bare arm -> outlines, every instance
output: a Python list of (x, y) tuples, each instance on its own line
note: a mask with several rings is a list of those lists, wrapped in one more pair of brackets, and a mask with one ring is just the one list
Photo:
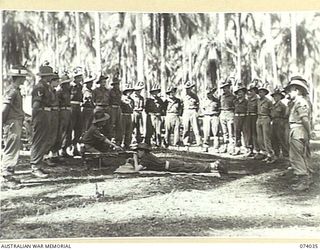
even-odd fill
[(302, 119), (302, 123), (307, 132), (308, 137), (308, 141), (310, 139), (311, 129), (310, 130), (310, 125), (308, 117), (303, 117)]

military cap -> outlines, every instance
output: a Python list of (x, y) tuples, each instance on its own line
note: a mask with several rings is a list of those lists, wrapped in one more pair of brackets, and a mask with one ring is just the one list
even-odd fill
[(64, 74), (61, 78), (60, 76), (60, 84), (70, 83), (72, 81), (70, 77), (69, 78), (68, 74)]
[(9, 70), (8, 75), (11, 76), (17, 76), (26, 77), (28, 74), (27, 70), (24, 66), (20, 65), (14, 65), (16, 66), (12, 66)]
[(125, 88), (121, 91), (124, 93), (128, 91), (133, 91), (134, 89), (130, 83), (128, 83), (123, 87)]
[(221, 84), (220, 89), (221, 87), (221, 89), (225, 87), (233, 85), (232, 84), (232, 83), (231, 79), (229, 79), (227, 80)]
[(145, 82), (140, 81), (139, 82), (138, 81), (136, 85), (135, 83), (134, 90), (139, 90), (144, 89), (145, 84), (143, 83)]
[(206, 89), (206, 94), (210, 94), (215, 92), (217, 89), (217, 87), (210, 87)]
[(248, 92), (250, 90), (254, 90), (256, 93), (258, 90), (258, 86), (262, 84), (262, 81), (259, 79), (253, 79), (249, 85), (247, 87)]
[(120, 84), (119, 73), (116, 73), (113, 78), (111, 84), (111, 85)]
[(96, 78), (96, 83), (98, 83), (103, 80), (107, 80), (109, 77), (102, 74), (101, 74), (97, 80)]
[(48, 65), (47, 61), (45, 64), (40, 66), (39, 68), (39, 72), (36, 74), (39, 76), (55, 76), (56, 74), (54, 72), (52, 67)]
[(95, 112), (94, 118), (92, 122), (93, 123), (95, 123), (103, 121), (108, 121), (106, 120), (110, 119), (110, 115), (106, 113), (102, 112), (97, 112), (96, 114)]
[(89, 75), (84, 79), (83, 83), (85, 84), (91, 82), (92, 82), (97, 78), (95, 76)]
[(246, 86), (244, 86), (240, 81), (236, 87), (236, 90), (233, 92), (236, 94), (241, 90), (243, 90), (245, 93), (247, 90)]
[(187, 81), (184, 86), (187, 90), (188, 89), (196, 85), (194, 84), (196, 83), (189, 81)]
[(172, 92), (177, 90), (177, 87), (172, 85), (170, 87), (169, 85), (166, 91), (167, 95), (168, 94)]
[(82, 68), (80, 66), (76, 67), (73, 71), (73, 77), (82, 76), (83, 75)]
[(269, 88), (270, 86), (268, 82), (267, 82), (263, 84), (262, 83), (259, 87), (258, 85), (258, 91), (263, 90), (266, 92), (267, 95), (269, 92)]
[(150, 93), (154, 92), (161, 91), (161, 89), (159, 85), (159, 83), (158, 85), (157, 83), (153, 85), (150, 91)]
[(295, 77), (291, 77), (289, 84), (285, 87), (286, 92), (290, 87), (291, 86), (299, 86), (303, 88), (306, 92), (307, 94), (308, 92), (308, 88), (307, 81), (303, 78), (300, 76), (293, 76)]
[(51, 79), (52, 80), (56, 80), (60, 79), (59, 75), (57, 71), (56, 72), (55, 70), (54, 75)]
[(281, 100), (282, 99), (286, 96), (283, 94), (284, 90), (279, 86), (277, 86), (274, 90), (272, 94), (271, 95), (272, 97), (278, 94), (279, 95), (281, 96)]

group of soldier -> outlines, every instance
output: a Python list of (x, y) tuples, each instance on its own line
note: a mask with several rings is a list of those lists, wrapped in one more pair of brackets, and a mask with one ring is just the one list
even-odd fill
[[(192, 140), (190, 136), (192, 130), (197, 146), (201, 146), (206, 150), (211, 146), (216, 153), (228, 153), (234, 155), (244, 153), (249, 157), (264, 161), (268, 164), (274, 163), (278, 157), (290, 158), (290, 165), (298, 179), (295, 189), (300, 190), (308, 188), (311, 183), (312, 170), (309, 163), (310, 157), (309, 141), (310, 137), (310, 122), (311, 108), (307, 100), (308, 90), (307, 81), (300, 76), (292, 77), (286, 89), (276, 88), (271, 94), (267, 85), (256, 79), (246, 86), (239, 82), (235, 85), (231, 79), (222, 82), (218, 88), (207, 88), (205, 98), (200, 99), (194, 90), (195, 85), (191, 80), (183, 84), (184, 94), (177, 98), (177, 86), (171, 85), (165, 91), (166, 97), (161, 96), (161, 87), (156, 84), (150, 88), (150, 97), (145, 99), (141, 94), (146, 88), (145, 83), (125, 84), (120, 88), (120, 79), (117, 73), (111, 78), (110, 89), (107, 85), (108, 76), (101, 74), (96, 77), (89, 75), (85, 78), (81, 68), (75, 68), (72, 78), (67, 74), (59, 76), (50, 65), (46, 64), (39, 67), (38, 75), (40, 79), (34, 86), (32, 92), (32, 139), (30, 163), (33, 175), (40, 178), (48, 177), (44, 170), (46, 165), (54, 165), (60, 162), (61, 158), (79, 156), (82, 142), (87, 142), (107, 138), (108, 148), (129, 149), (132, 143), (144, 143), (160, 147), (177, 146), (190, 146)], [(10, 181), (17, 163), (20, 149), (20, 139), (24, 115), (19, 87), (25, 80), (28, 73), (24, 66), (13, 66), (8, 74), (13, 78), (5, 95), (3, 113), (4, 135), (5, 145), (2, 158), (3, 166), (2, 176)], [(103, 126), (99, 127), (100, 134), (91, 127), (103, 120)], [(200, 132), (199, 113), (202, 117), (203, 133)], [(180, 134), (181, 124), (183, 128), (182, 138)], [(285, 105), (286, 95), (290, 101)]]

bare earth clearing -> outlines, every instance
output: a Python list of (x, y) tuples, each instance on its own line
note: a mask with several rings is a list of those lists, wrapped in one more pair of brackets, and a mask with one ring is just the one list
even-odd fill
[[(39, 238), (152, 236), (203, 236), (226, 237), (265, 237), (296, 238), (303, 237), (320, 238), (320, 194), (319, 173), (315, 178), (315, 183), (308, 192), (295, 193), (290, 190), (291, 180), (288, 174), (284, 175), (287, 166), (285, 162), (279, 162), (270, 166), (254, 160), (243, 159), (242, 157), (222, 158), (222, 162), (227, 165), (231, 173), (220, 178), (213, 175), (169, 174), (151, 174), (147, 173), (133, 174), (111, 174), (116, 167), (87, 169), (82, 166), (80, 159), (69, 160), (68, 164), (48, 169), (51, 173), (51, 178), (40, 182), (32, 178), (29, 172), (28, 157), (23, 156), (18, 171), (24, 185), (20, 190), (1, 190), (1, 239)], [(157, 152), (160, 157), (181, 158), (190, 161), (213, 161), (220, 157), (203, 153), (168, 150), (162, 150)], [(318, 170), (320, 155), (320, 142), (313, 142), (313, 166)]]

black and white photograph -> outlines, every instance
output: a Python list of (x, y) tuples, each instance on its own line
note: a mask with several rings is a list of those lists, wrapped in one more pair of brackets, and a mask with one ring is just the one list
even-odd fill
[(319, 175), (320, 147), (320, 11), (260, 12), (142, 12), (1, 10), (2, 132), (1, 142), (0, 240), (73, 238), (104, 239), (124, 237), (147, 238), (163, 237), (245, 238), (268, 238), (283, 239), (320, 238), (320, 179)]

